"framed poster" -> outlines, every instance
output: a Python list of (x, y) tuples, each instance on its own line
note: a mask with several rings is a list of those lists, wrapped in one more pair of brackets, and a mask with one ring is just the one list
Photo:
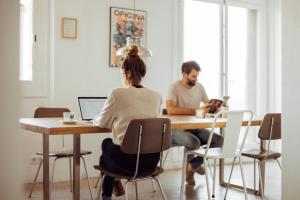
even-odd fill
[(72, 39), (76, 39), (77, 37), (77, 19), (75, 18), (70, 18), (65, 17), (61, 18), (61, 37), (63, 38)]
[(145, 44), (145, 39), (146, 17), (146, 11), (114, 7), (110, 7), (110, 55), (109, 59), (110, 59), (109, 63), (110, 67), (120, 67), (120, 58), (116, 54), (117, 50), (122, 47), (126, 46), (126, 38), (131, 36), (140, 37)]

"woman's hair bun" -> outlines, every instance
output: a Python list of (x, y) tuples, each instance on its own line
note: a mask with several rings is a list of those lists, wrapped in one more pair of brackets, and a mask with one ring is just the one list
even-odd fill
[(128, 56), (129, 56), (133, 57), (138, 56), (138, 47), (135, 45), (131, 45), (128, 50)]

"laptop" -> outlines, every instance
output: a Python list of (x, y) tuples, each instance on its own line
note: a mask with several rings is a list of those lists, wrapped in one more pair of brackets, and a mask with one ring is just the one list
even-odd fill
[(82, 120), (86, 122), (92, 122), (92, 121), (94, 118), (96, 116), (101, 112), (107, 97), (78, 97), (78, 101), (80, 109)]

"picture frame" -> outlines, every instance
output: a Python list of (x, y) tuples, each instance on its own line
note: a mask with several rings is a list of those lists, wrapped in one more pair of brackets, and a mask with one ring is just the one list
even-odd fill
[(66, 17), (62, 17), (61, 20), (61, 37), (67, 39), (77, 39), (77, 19), (75, 18)]
[(118, 49), (122, 48), (122, 47), (126, 46), (126, 42), (127, 38), (133, 36), (141, 38), (144, 45), (146, 44), (146, 28), (147, 12), (143, 10), (137, 10), (125, 8), (114, 7), (110, 7), (110, 40), (109, 67), (119, 67), (121, 64), (120, 58), (116, 54)]

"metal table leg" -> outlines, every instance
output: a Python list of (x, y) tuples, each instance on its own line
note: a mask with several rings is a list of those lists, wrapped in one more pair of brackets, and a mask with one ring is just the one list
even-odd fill
[(73, 137), (73, 200), (80, 200), (80, 134), (74, 134)]
[(51, 199), (50, 194), (50, 189), (49, 172), (49, 135), (47, 134), (43, 134), (43, 200), (49, 200)]

